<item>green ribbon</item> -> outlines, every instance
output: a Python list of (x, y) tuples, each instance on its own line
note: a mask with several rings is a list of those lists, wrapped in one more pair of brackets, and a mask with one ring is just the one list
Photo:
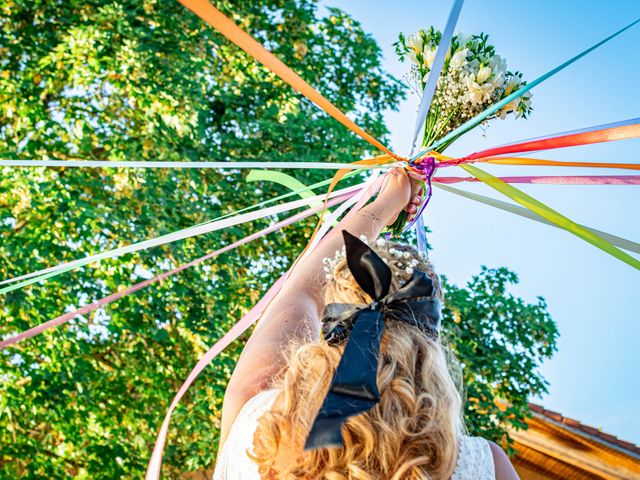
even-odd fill
[[(265, 181), (270, 181), (284, 186), (293, 192), (298, 192), (297, 194), (302, 198), (309, 198), (315, 196), (312, 190), (299, 180), (292, 176), (279, 171), (267, 170), (251, 170), (247, 176), (246, 181), (248, 182)], [(310, 205), (314, 207), (322, 205), (322, 202), (315, 202)]]
[(469, 164), (459, 165), (470, 174), (492, 188), (505, 195), (538, 215), (597, 247), (640, 271), (640, 261), (619, 249), (595, 233), (576, 223), (525, 193), (497, 178), (487, 172)]
[[(249, 182), (260, 181), (270, 181), (284, 186), (296, 193), (302, 198), (309, 198), (315, 196), (315, 195), (311, 189), (313, 187), (308, 187), (293, 176), (281, 172), (270, 170), (251, 170), (248, 175), (246, 180)], [(313, 207), (322, 205), (322, 202), (315, 202), (309, 206)], [(337, 221), (332, 222), (332, 226), (336, 227)], [(322, 213), (318, 212), (316, 215), (320, 218)], [(347, 174), (344, 178), (351, 175)]]
[[(433, 183), (433, 186), (443, 190), (493, 207), (517, 215), (557, 228), (561, 228), (560, 226), (523, 207), (499, 200), (474, 193), (462, 190), (443, 184)], [(580, 226), (603, 238), (614, 245), (623, 249), (640, 254), (640, 243), (636, 242), (583, 225)]]

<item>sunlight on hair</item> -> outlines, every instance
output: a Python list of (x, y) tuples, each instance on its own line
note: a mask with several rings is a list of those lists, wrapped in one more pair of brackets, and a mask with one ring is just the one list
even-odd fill
[[(276, 379), (273, 385), (279, 392), (271, 409), (261, 417), (254, 438), (253, 451), (246, 452), (257, 463), (261, 475), (266, 478), (295, 479), (327, 478), (332, 480), (415, 479), (445, 479), (450, 477), (455, 468), (458, 446), (464, 428), (461, 414), (460, 371), (452, 354), (437, 340), (431, 339), (417, 328), (404, 322), (386, 319), (380, 354), (377, 381), (381, 397), (380, 402), (368, 412), (349, 418), (342, 429), (344, 448), (324, 448), (303, 452), (304, 442), (327, 391), (344, 349), (344, 344), (330, 346), (323, 339), (316, 343), (291, 344), (286, 353), (288, 365), (283, 378)], [(409, 246), (390, 242), (375, 242), (372, 247), (393, 271), (391, 291), (395, 291), (411, 277), (405, 266), (413, 261), (416, 269), (424, 271), (434, 281), (434, 296), (442, 300), (441, 284), (430, 263)], [(325, 303), (368, 303), (372, 300), (358, 287), (342, 256), (332, 263), (325, 290)]]

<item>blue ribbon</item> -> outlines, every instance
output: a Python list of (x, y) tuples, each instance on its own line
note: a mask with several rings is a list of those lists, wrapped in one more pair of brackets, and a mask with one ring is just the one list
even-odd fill
[(450, 46), (454, 29), (458, 19), (464, 0), (455, 0), (451, 10), (446, 24), (442, 34), (438, 49), (425, 86), (423, 92), (422, 97), (417, 116), (411, 148), (410, 155), (412, 155), (421, 130), (431, 106), (432, 100), (436, 90), (437, 84), (443, 68), (447, 52)]

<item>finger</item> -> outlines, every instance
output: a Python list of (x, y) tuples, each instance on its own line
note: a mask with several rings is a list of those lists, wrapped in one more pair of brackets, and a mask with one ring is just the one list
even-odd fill
[(412, 200), (412, 203), (416, 204), (420, 204), (421, 200), (421, 197), (419, 195), (415, 195)]

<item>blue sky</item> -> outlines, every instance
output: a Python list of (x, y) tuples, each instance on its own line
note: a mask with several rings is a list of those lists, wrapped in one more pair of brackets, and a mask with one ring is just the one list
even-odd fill
[[(560, 329), (559, 351), (541, 370), (551, 383), (548, 396), (533, 401), (627, 440), (640, 444), (640, 353), (640, 273), (568, 233), (437, 190), (424, 217), (431, 231), (432, 257), (438, 270), (460, 285), (484, 265), (491, 267), (506, 266), (519, 274), (520, 282), (511, 292), (530, 301), (542, 295)], [(481, 130), (467, 134), (446, 153), (460, 155), (522, 139), (626, 119), (640, 117), (640, 25), (636, 26), (533, 90), (533, 115), (527, 120), (494, 121), (484, 136)], [(456, 29), (469, 33), (486, 32), (511, 69), (518, 69), (530, 81), (639, 17), (640, 5), (637, 0), (595, 1), (554, 1), (520, 2), (497, 0), (466, 0)], [(577, 222), (640, 242), (640, 186), (580, 186), (524, 185), (523, 190)], [(409, 67), (397, 61), (392, 45), (400, 31), (408, 34), (432, 24), (442, 30), (453, 0), (435, 2), (363, 0), (322, 1), (322, 5), (339, 7), (353, 15), (384, 49), (384, 69), (401, 79)], [(544, 152), (538, 158), (565, 160), (639, 162), (640, 139)], [(419, 98), (411, 94), (398, 111), (386, 114), (393, 151), (407, 155)], [(484, 168), (498, 175), (542, 175), (621, 174), (634, 172), (617, 170), (490, 166)], [(499, 199), (499, 195), (483, 185), (466, 185), (459, 187)]]

